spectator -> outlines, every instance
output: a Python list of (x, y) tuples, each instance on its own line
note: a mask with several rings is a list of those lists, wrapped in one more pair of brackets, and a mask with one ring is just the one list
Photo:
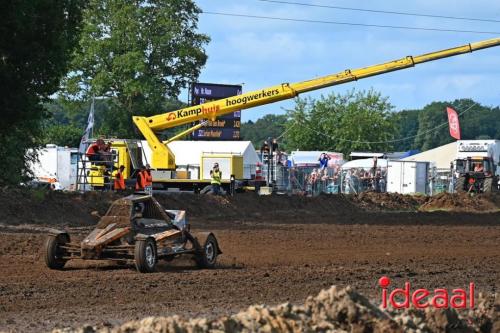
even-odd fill
[(374, 191), (378, 193), (381, 192), (380, 185), (382, 175), (381, 174), (381, 170), (379, 169), (377, 169), (375, 176), (373, 180), (373, 185)]
[(264, 164), (269, 164), (269, 156), (270, 148), (267, 140), (265, 140), (262, 145), (260, 151), (261, 155), (261, 159)]
[(373, 158), (373, 164), (372, 168), (371, 173), (373, 177), (376, 175), (377, 166), (378, 162), (378, 159), (375, 155)]
[(267, 140), (265, 140), (262, 145), (260, 150), (261, 154), (267, 153), (268, 155), (270, 150), (269, 145)]
[(309, 182), (311, 186), (311, 189), (313, 196), (316, 192), (319, 175), (319, 174), (317, 169), (313, 169), (309, 177)]
[(331, 159), (326, 153), (322, 153), (319, 158), (318, 160), (320, 163), (320, 170), (326, 169), (328, 165), (328, 161)]
[(328, 174), (328, 170), (326, 168), (322, 170), (321, 176), (321, 180), (324, 182), (326, 182), (329, 178)]
[(102, 160), (107, 169), (112, 170), (113, 168), (113, 159), (111, 147), (112, 146), (112, 142), (104, 143), (104, 140), (103, 143), (100, 149), (101, 160)]
[(145, 180), (144, 173), (146, 169), (146, 167), (145, 166), (141, 166), (139, 169), (139, 170), (136, 175), (136, 179), (135, 190), (138, 191), (144, 191), (145, 184)]
[(117, 191), (122, 191), (126, 189), (125, 184), (124, 176), (123, 173), (125, 169), (125, 167), (124, 165), (120, 165), (120, 166), (116, 173), (115, 172), (114, 186), (114, 190)]
[(211, 185), (213, 194), (218, 195), (219, 195), (221, 191), (220, 190), (221, 185), (222, 173), (219, 168), (219, 164), (218, 163), (214, 163), (212, 170), (210, 170), (211, 181)]
[(350, 169), (346, 172), (344, 180), (344, 191), (346, 194), (350, 194), (352, 190), (352, 170)]
[(273, 137), (271, 146), (273, 153), (274, 153), (278, 152), (279, 148), (278, 143), (276, 138), (274, 138)]
[(104, 140), (100, 139), (97, 139), (94, 143), (89, 146), (86, 152), (86, 155), (89, 161), (94, 162), (98, 162), (102, 161), (101, 155), (105, 145)]
[(387, 172), (385, 168), (382, 168), (381, 171), (381, 177), (379, 182), (380, 190), (383, 194), (384, 192), (385, 194), (387, 185), (386, 180), (386, 172)]
[(373, 179), (372, 175), (368, 170), (364, 170), (363, 177), (363, 182), (364, 190), (367, 190), (372, 189), (373, 183), (372, 184)]

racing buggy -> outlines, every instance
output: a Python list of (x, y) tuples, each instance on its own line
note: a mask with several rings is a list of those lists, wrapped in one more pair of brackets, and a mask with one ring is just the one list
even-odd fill
[(110, 260), (123, 263), (134, 263), (138, 271), (144, 273), (154, 272), (158, 260), (170, 261), (181, 255), (187, 255), (192, 257), (199, 268), (212, 268), (216, 265), (217, 256), (222, 254), (215, 236), (210, 232), (204, 232), (192, 233), (185, 217), (185, 211), (177, 210), (165, 210), (153, 196), (136, 193), (113, 202), (105, 215), (101, 217), (95, 229), (80, 243), (72, 242), (69, 234), (65, 231), (51, 230), (45, 244), (45, 261), (47, 266), (52, 269), (63, 269), (67, 261), (72, 259), (95, 260)]

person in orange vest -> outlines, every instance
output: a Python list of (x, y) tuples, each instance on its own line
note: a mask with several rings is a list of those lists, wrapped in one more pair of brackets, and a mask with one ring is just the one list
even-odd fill
[(114, 184), (114, 190), (117, 191), (121, 191), (126, 189), (125, 184), (125, 182), (123, 174), (125, 167), (124, 165), (121, 165), (115, 175)]
[(149, 164), (146, 164), (145, 170), (143, 171), (144, 181), (144, 187), (148, 186), (151, 187), (152, 187), (153, 182), (151, 173), (151, 169)]
[(141, 168), (138, 172), (136, 177), (136, 181), (135, 190), (138, 191), (143, 191), (145, 186), (145, 169), (147, 169), (143, 166), (141, 166)]
[(95, 162), (96, 161), (100, 161), (101, 159), (101, 151), (103, 150), (105, 143), (104, 145), (104, 140), (100, 139), (99, 139), (89, 146), (86, 152), (86, 156), (88, 157), (89, 161)]

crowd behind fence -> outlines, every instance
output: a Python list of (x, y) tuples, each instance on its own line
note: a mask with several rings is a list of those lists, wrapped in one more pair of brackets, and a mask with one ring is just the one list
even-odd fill
[[(274, 177), (270, 181), (277, 192), (315, 196), (322, 194), (356, 194), (369, 191), (382, 193), (387, 192), (387, 167), (365, 168), (343, 168), (339, 165), (334, 166), (321, 169), (315, 166), (301, 167), (288, 167), (284, 165), (276, 165), (274, 168)], [(443, 192), (454, 193), (454, 181), (452, 173), (450, 169), (439, 169), (431, 168), (428, 171), (427, 188), (427, 195), (434, 195)], [(263, 169), (266, 174), (267, 167)]]

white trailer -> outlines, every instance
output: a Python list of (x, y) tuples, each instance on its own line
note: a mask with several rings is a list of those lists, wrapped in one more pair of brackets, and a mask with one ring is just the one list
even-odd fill
[(406, 194), (417, 194), (415, 193), (427, 194), (428, 190), (429, 168), (429, 162), (392, 160), (388, 160), (387, 177), (387, 192)]
[(75, 188), (77, 172), (78, 152), (78, 148), (59, 147), (52, 144), (47, 144), (45, 148), (42, 148), (37, 151), (39, 160), (31, 165), (31, 169), (33, 172), (36, 179), (41, 180), (47, 180), (55, 178), (62, 188), (62, 189), (71, 190)]

